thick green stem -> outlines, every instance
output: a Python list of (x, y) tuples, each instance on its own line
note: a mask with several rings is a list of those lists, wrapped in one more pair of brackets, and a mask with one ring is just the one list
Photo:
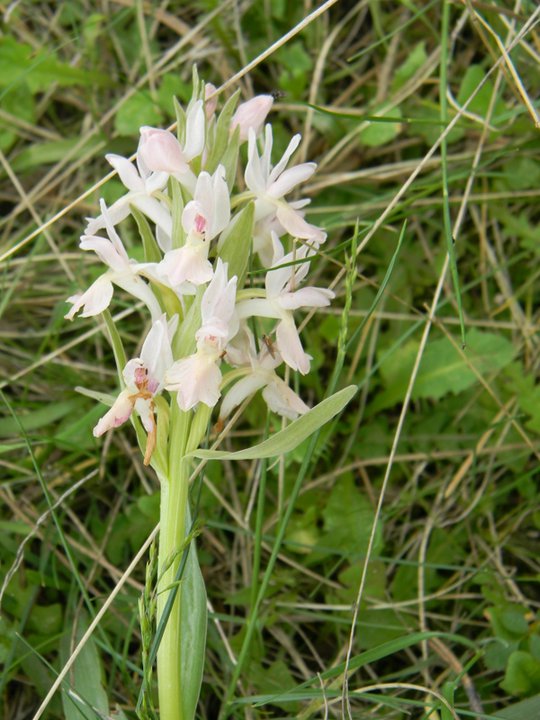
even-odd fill
[[(161, 493), (160, 535), (158, 565), (158, 576), (157, 621), (160, 622), (167, 599), (172, 588), (181, 557), (186, 534), (186, 522), (189, 478), (186, 463), (180, 462), (179, 473), (174, 477), (162, 478)], [(160, 720), (186, 720), (183, 716), (181, 664), (181, 618), (182, 586), (180, 585), (160, 643), (157, 655), (157, 669), (159, 696)]]

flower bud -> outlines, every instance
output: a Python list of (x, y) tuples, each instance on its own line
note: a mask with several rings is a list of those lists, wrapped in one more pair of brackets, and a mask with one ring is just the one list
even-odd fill
[(259, 95), (239, 105), (232, 118), (231, 125), (231, 130), (234, 130), (238, 125), (240, 128), (240, 142), (248, 140), (249, 130), (253, 129), (256, 135), (259, 133), (273, 104), (273, 97), (270, 95)]
[(180, 144), (174, 135), (168, 131), (145, 126), (140, 129), (141, 139), (138, 150), (138, 154), (141, 158), (144, 164), (150, 171), (159, 172), (165, 172), (172, 174), (185, 171), (187, 164)]
[[(217, 97), (216, 93), (217, 89), (212, 83), (205, 83), (205, 111), (206, 117), (208, 121), (211, 119), (215, 112), (217, 105)], [(208, 98), (213, 95), (210, 99)]]

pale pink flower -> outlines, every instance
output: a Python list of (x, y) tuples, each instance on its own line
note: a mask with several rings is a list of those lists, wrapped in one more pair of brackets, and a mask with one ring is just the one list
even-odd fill
[[(303, 349), (295, 323), (293, 313), (296, 309), (328, 306), (335, 295), (333, 291), (325, 288), (312, 287), (296, 288), (306, 276), (309, 269), (309, 262), (306, 258), (312, 251), (308, 246), (303, 246), (284, 256), (279, 251), (271, 269), (267, 272), (265, 280), (266, 298), (255, 298), (241, 301), (237, 306), (237, 312), (239, 319), (255, 316), (279, 319), (276, 329), (276, 346), (287, 365), (303, 374), (309, 372), (311, 358)], [(299, 264), (289, 265), (299, 260), (303, 262)]]
[(239, 105), (232, 118), (231, 123), (232, 132), (238, 126), (240, 130), (239, 138), (240, 142), (244, 142), (248, 139), (250, 130), (254, 131), (255, 135), (259, 134), (270, 110), (273, 104), (273, 97), (270, 95), (259, 95)]
[(144, 464), (149, 464), (156, 440), (156, 423), (154, 413), (154, 397), (163, 390), (165, 373), (173, 364), (171, 344), (178, 322), (176, 314), (168, 323), (164, 313), (159, 319), (154, 322), (143, 344), (140, 357), (130, 360), (126, 365), (122, 373), (125, 385), (110, 409), (98, 422), (93, 431), (94, 437), (99, 437), (109, 430), (119, 426), (126, 422), (134, 411), (138, 414), (148, 435)]
[(290, 203), (283, 198), (296, 187), (310, 178), (317, 168), (315, 163), (304, 163), (286, 169), (290, 159), (300, 143), (301, 136), (298, 134), (293, 137), (280, 161), (274, 167), (270, 164), (273, 140), (271, 124), (267, 124), (265, 130), (264, 150), (259, 156), (255, 132), (250, 128), (248, 140), (248, 161), (245, 172), (245, 181), (248, 188), (255, 196), (255, 221), (271, 216), (276, 217), (285, 230), (294, 237), (309, 240), (318, 245), (324, 242), (326, 235), (321, 229), (305, 221), (300, 211), (310, 200), (301, 200)]
[(227, 264), (218, 259), (214, 275), (203, 295), (201, 302), (201, 325), (196, 334), (197, 348), (196, 353), (175, 362), (166, 374), (166, 388), (171, 391), (176, 391), (178, 404), (182, 410), (186, 411), (194, 407), (200, 402), (212, 407), (216, 404), (220, 396), (221, 371), (219, 365), (227, 343), (237, 332), (238, 324), (235, 314), (235, 305), (237, 277), (227, 280)]
[(158, 302), (150, 286), (139, 276), (144, 270), (144, 265), (137, 263), (129, 258), (121, 239), (115, 229), (104, 201), (100, 200), (102, 216), (109, 238), (85, 235), (81, 236), (80, 247), (84, 250), (91, 250), (95, 252), (104, 264), (108, 265), (109, 269), (103, 274), (84, 292), (70, 297), (67, 301), (72, 303), (72, 307), (65, 317), (71, 321), (80, 310), (82, 317), (92, 317), (102, 312), (109, 306), (113, 293), (113, 283), (146, 304), (151, 313), (153, 320), (157, 320), (162, 311)]
[(269, 338), (263, 337), (258, 354), (257, 353), (253, 336), (251, 332), (244, 323), (242, 328), (233, 341), (227, 348), (226, 358), (234, 367), (246, 367), (246, 376), (238, 380), (225, 394), (220, 410), (219, 417), (221, 421), (225, 420), (237, 406), (260, 389), (262, 389), (262, 395), (270, 410), (291, 420), (308, 411), (309, 407), (300, 398), (275, 372), (275, 368), (281, 364), (282, 360), (278, 350), (272, 344)]
[(197, 179), (193, 200), (187, 203), (182, 214), (182, 225), (186, 235), (186, 241), (182, 247), (168, 251), (157, 267), (157, 273), (174, 289), (181, 293), (185, 283), (199, 285), (210, 281), (213, 273), (212, 264), (207, 260), (211, 242), (226, 227), (230, 219), (230, 197), (223, 166), (220, 165), (211, 177), (207, 172), (202, 172)]

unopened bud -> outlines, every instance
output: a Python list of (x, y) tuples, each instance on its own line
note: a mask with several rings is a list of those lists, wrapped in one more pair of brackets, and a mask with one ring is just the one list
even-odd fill
[(172, 174), (185, 171), (186, 167), (186, 162), (180, 144), (175, 136), (171, 132), (164, 130), (145, 126), (140, 129), (141, 137), (141, 141), (139, 145), (138, 152), (144, 164), (150, 171), (159, 172), (165, 172)]
[(248, 140), (249, 129), (253, 129), (256, 135), (259, 133), (273, 104), (273, 97), (270, 95), (259, 95), (241, 104), (237, 109), (233, 116), (231, 123), (231, 131), (239, 125), (240, 131), (240, 142)]
[(210, 120), (214, 114), (217, 106), (217, 94), (216, 96), (217, 88), (211, 83), (205, 83), (205, 112), (207, 120)]

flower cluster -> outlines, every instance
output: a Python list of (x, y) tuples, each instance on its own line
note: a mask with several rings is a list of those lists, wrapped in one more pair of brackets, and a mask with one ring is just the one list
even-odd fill
[[(66, 318), (95, 316), (108, 308), (116, 285), (144, 303), (150, 312), (151, 326), (138, 357), (130, 360), (122, 370), (124, 386), (109, 411), (99, 421), (94, 430), (95, 437), (123, 423), (136, 412), (148, 436), (144, 462), (149, 462), (156, 442), (156, 396), (167, 390), (183, 412), (203, 404), (213, 409), (223, 397), (218, 418), (223, 422), (237, 406), (260, 389), (269, 409), (292, 420), (309, 409), (276, 370), (283, 364), (305, 375), (309, 371), (311, 358), (304, 350), (296, 323), (295, 310), (327, 306), (335, 294), (329, 289), (303, 285), (310, 268), (310, 262), (327, 236), (322, 230), (306, 221), (303, 210), (309, 201), (288, 199), (294, 189), (314, 174), (315, 163), (290, 164), (301, 139), (295, 134), (278, 163), (272, 164), (273, 135), (270, 123), (263, 127), (273, 101), (271, 96), (260, 95), (236, 107), (237, 97), (233, 96), (218, 115), (212, 87), (195, 80), (193, 97), (185, 111), (177, 106), (178, 134), (149, 127), (141, 128), (135, 163), (118, 155), (105, 156), (128, 191), (108, 208), (102, 199), (99, 216), (89, 220), (79, 246), (95, 253), (108, 269), (84, 292), (68, 298), (72, 306)], [(130, 258), (116, 227), (132, 214), (144, 236), (144, 263)], [(244, 171), (239, 168), (240, 158), (248, 156)]]

